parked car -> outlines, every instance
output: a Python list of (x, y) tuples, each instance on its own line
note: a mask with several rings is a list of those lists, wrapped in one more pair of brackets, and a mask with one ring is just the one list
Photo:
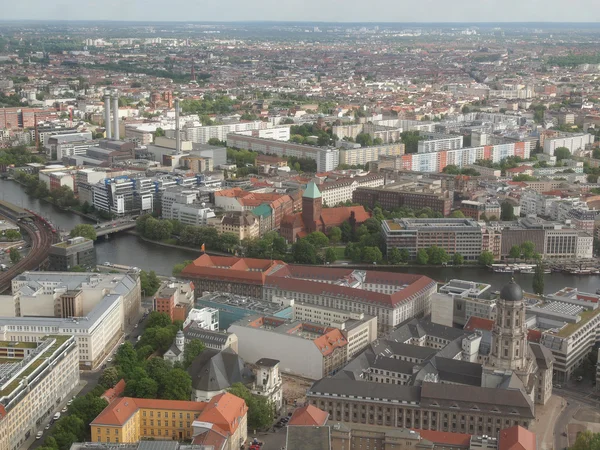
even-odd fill
[(66, 406), (61, 410), (61, 414), (62, 412), (63, 414), (67, 412), (68, 411), (68, 407)]
[(37, 440), (41, 439), (43, 435), (43, 431), (38, 431), (36, 434), (36, 440)]
[(47, 430), (50, 428), (51, 424), (52, 423), (48, 423), (45, 427), (44, 429)]

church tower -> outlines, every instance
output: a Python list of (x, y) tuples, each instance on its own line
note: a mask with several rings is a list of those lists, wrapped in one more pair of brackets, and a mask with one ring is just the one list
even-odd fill
[(493, 369), (503, 369), (512, 370), (518, 373), (528, 370), (528, 349), (527, 332), (525, 320), (525, 314), (526, 306), (523, 300), (523, 292), (520, 286), (513, 280), (502, 288), (497, 305), (497, 317), (492, 333), (492, 343), (489, 364)]
[(182, 352), (184, 351), (185, 347), (185, 338), (183, 332), (180, 330), (179, 330), (176, 335), (175, 344), (178, 349)]
[(322, 196), (315, 183), (311, 181), (304, 192), (302, 199), (302, 218), (306, 228), (307, 234), (316, 231), (320, 231), (320, 220), (322, 208)]

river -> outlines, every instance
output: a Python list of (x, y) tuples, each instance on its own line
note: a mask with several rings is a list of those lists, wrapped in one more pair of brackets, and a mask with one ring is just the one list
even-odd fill
[[(109, 239), (100, 238), (96, 243), (97, 259), (100, 264), (106, 261), (118, 264), (138, 267), (145, 270), (152, 270), (161, 275), (170, 275), (174, 265), (199, 256), (199, 252), (164, 247), (151, 244), (131, 234), (120, 233), (111, 235)], [(88, 223), (87, 219), (61, 210), (47, 203), (26, 194), (21, 185), (9, 180), (0, 180), (0, 199), (13, 203), (21, 207), (33, 210), (40, 213), (62, 229), (70, 229), (81, 223)], [(510, 274), (492, 272), (472, 267), (451, 268), (410, 268), (394, 267), (387, 270), (424, 274), (438, 281), (445, 281), (453, 278), (476, 281), (491, 284), (493, 290), (498, 290), (510, 280)], [(545, 293), (551, 293), (566, 287), (576, 287), (581, 291), (594, 293), (600, 286), (600, 276), (581, 276), (559, 273), (545, 275)], [(531, 291), (532, 274), (515, 274), (515, 279), (526, 290)]]

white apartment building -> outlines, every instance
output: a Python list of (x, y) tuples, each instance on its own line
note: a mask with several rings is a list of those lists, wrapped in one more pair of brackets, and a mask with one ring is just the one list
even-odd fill
[(219, 309), (209, 307), (205, 307), (200, 309), (192, 308), (188, 314), (183, 324), (184, 329), (188, 327), (192, 323), (194, 323), (201, 328), (206, 330), (217, 331), (219, 330)]
[(75, 184), (74, 177), (73, 173), (66, 171), (40, 171), (38, 175), (39, 180), (45, 183), (50, 191), (65, 186), (69, 187), (71, 190), (75, 191)]
[(404, 144), (399, 143), (393, 144), (367, 147), (351, 148), (345, 149), (343, 148), (339, 150), (339, 164), (356, 165), (364, 165), (370, 162), (377, 161), (383, 156), (402, 156), (405, 152), (405, 148)]
[[(236, 133), (257, 130), (263, 130), (272, 127), (272, 124), (268, 122), (256, 121), (218, 125), (184, 127), (185, 135), (185, 139), (194, 143), (207, 144), (210, 139), (215, 138), (225, 142), (229, 133)], [(289, 127), (286, 127), (288, 131), (288, 141), (289, 139)]]
[(323, 204), (332, 207), (337, 205), (342, 202), (351, 201), (353, 192), (358, 188), (367, 187), (379, 187), (385, 185), (385, 176), (377, 174), (371, 174), (363, 176), (357, 176), (353, 178), (343, 178), (333, 181), (324, 183), (318, 186), (321, 192)]
[(463, 135), (449, 135), (438, 133), (420, 132), (420, 136), (422, 136), (426, 139), (418, 141), (418, 153), (423, 153), (438, 152), (444, 150), (448, 150), (459, 149), (463, 147)]
[(302, 322), (310, 322), (334, 327), (340, 329), (348, 341), (348, 358), (351, 359), (365, 348), (372, 342), (377, 339), (377, 317), (366, 315), (362, 313), (347, 311), (309, 304), (297, 303), (292, 304), (292, 320)]
[(554, 204), (562, 199), (558, 196), (549, 196), (533, 190), (526, 190), (522, 192), (520, 200), (521, 213), (526, 216), (530, 215), (541, 216), (550, 216), (553, 203)]
[(562, 147), (566, 147), (573, 155), (576, 151), (585, 149), (587, 144), (592, 144), (594, 141), (594, 136), (588, 133), (583, 134), (561, 133), (560, 137), (552, 138), (546, 138), (544, 141), (544, 146), (543, 150), (545, 154), (554, 155), (555, 148)]
[(235, 133), (248, 136), (253, 136), (265, 139), (269, 139), (281, 141), (289, 141), (290, 137), (290, 125), (286, 126), (279, 126), (271, 128), (261, 129), (256, 130), (240, 131)]
[(227, 146), (242, 149), (251, 150), (268, 154), (274, 154), (281, 157), (292, 156), (300, 158), (308, 158), (317, 161), (317, 172), (328, 172), (334, 170), (339, 164), (339, 149), (330, 147), (321, 147), (266, 139), (250, 136), (246, 136), (239, 134), (231, 133), (227, 135)]
[[(58, 336), (46, 334), (38, 343), (34, 344), (34, 350), (27, 356), (19, 360), (15, 358), (15, 363), (5, 362), (0, 365), (3, 377), (0, 381), (0, 401), (3, 412), (0, 422), (0, 448), (8, 450), (17, 450), (25, 443), (28, 435), (34, 435), (43, 419), (54, 413), (57, 405), (69, 396), (80, 380), (78, 351), (76, 340), (71, 336)], [(18, 343), (8, 342), (8, 348), (18, 346)]]

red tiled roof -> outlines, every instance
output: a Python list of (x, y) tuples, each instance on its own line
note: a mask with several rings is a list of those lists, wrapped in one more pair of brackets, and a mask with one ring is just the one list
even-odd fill
[(542, 332), (538, 330), (529, 329), (527, 335), (527, 340), (531, 342), (540, 343), (541, 341), (542, 336)]
[(589, 296), (578, 294), (577, 296), (577, 300), (595, 303), (598, 303), (598, 297), (594, 296)]
[(471, 316), (468, 321), (464, 326), (464, 330), (468, 331), (483, 330), (492, 331), (494, 325), (494, 321), (490, 319), (487, 319), (474, 316)]
[(248, 409), (244, 400), (227, 392), (217, 395), (211, 399), (198, 417), (197, 420), (214, 424), (227, 433), (233, 434), (242, 421), (243, 418), (246, 414)]
[(528, 430), (520, 426), (514, 426), (500, 431), (498, 446), (498, 450), (536, 450), (536, 435)]
[(303, 407), (302, 407), (295, 410), (290, 419), (288, 425), (291, 426), (323, 426), (326, 424), (328, 417), (328, 413), (312, 405), (308, 405)]
[(412, 429), (419, 433), (422, 438), (432, 442), (435, 444), (442, 444), (449, 445), (455, 447), (469, 448), (470, 446), (471, 435), (467, 434), (446, 432), (429, 430), (417, 429)]
[(115, 398), (120, 397), (123, 393), (125, 389), (126, 385), (126, 383), (124, 379), (122, 379), (112, 388), (107, 389), (102, 396), (108, 403), (112, 402)]
[(134, 413), (141, 408), (149, 408), (167, 410), (178, 410), (191, 411), (199, 413), (205, 408), (206, 402), (185, 401), (150, 399), (140, 399), (125, 397), (116, 399), (112, 402), (94, 419), (90, 425), (102, 426), (121, 425), (125, 424)]
[(266, 274), (278, 265), (286, 264), (281, 261), (275, 260), (273, 261), (265, 259), (243, 258), (209, 255), (205, 253), (190, 264), (182, 271), (182, 276), (213, 277), (223, 280), (229, 279), (233, 281), (241, 281), (251, 284), (264, 284)]
[(327, 356), (334, 352), (338, 348), (346, 346), (348, 342), (339, 329), (334, 329), (319, 337), (313, 341), (323, 356)]
[(340, 225), (350, 218), (352, 212), (354, 212), (356, 221), (359, 224), (365, 222), (371, 215), (365, 210), (363, 206), (354, 206), (350, 207), (323, 208), (321, 212), (321, 219), (326, 227), (328, 228)]

